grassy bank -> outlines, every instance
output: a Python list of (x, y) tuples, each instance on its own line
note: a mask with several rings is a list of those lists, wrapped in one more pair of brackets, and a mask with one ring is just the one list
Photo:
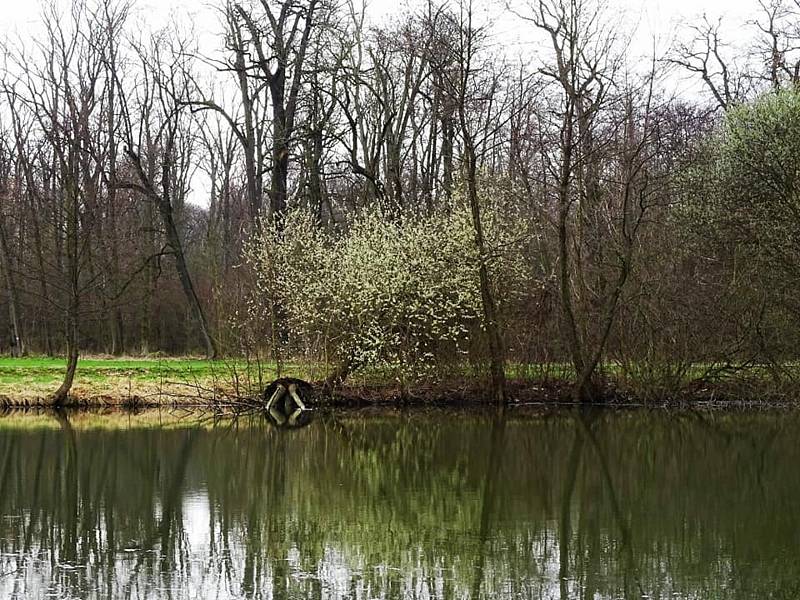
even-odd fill
[[(71, 395), (76, 402), (93, 405), (145, 404), (210, 404), (215, 400), (255, 395), (279, 374), (274, 363), (258, 363), (241, 360), (212, 361), (196, 358), (162, 358), (102, 357), (94, 356), (80, 359)], [(446, 377), (447, 383), (414, 382), (413, 386), (399, 382), (391, 371), (372, 370), (357, 372), (350, 377), (340, 399), (347, 404), (389, 404), (412, 401), (431, 403), (444, 398), (454, 403), (480, 402), (484, 393), (482, 378), (473, 372), (454, 371)], [(3, 356), (0, 360), (0, 405), (39, 405), (47, 402), (47, 397), (60, 385), (66, 366), (64, 359), (44, 357), (10, 358)], [(557, 399), (563, 392), (563, 381), (570, 376), (565, 365), (542, 367), (509, 365), (508, 373), (515, 395), (527, 399)], [(292, 363), (283, 365), (281, 376), (298, 377), (312, 381), (323, 380), (328, 370)]]
[[(212, 361), (196, 358), (165, 358), (95, 357), (81, 358), (72, 391), (74, 402), (91, 405), (207, 405), (256, 395), (279, 374), (274, 364), (234, 360)], [(625, 403), (679, 403), (696, 400), (712, 400), (780, 403), (793, 402), (800, 397), (796, 365), (783, 366), (789, 376), (778, 383), (765, 369), (755, 368), (710, 379), (701, 376), (709, 370), (698, 366), (688, 370), (679, 378), (653, 377), (652, 373), (624, 373), (618, 366), (606, 365), (604, 369), (608, 401)], [(340, 404), (466, 404), (481, 403), (485, 397), (485, 379), (477, 373), (457, 370), (434, 381), (414, 381), (412, 385), (400, 383), (392, 372), (373, 370), (353, 373), (338, 399)], [(4, 358), (0, 359), (0, 405), (42, 405), (60, 383), (65, 370), (64, 359), (42, 357)], [(508, 364), (509, 391), (513, 399), (525, 402), (551, 402), (569, 400), (573, 372), (567, 364), (554, 363), (545, 365)], [(328, 370), (291, 363), (284, 366), (280, 374), (320, 382)]]
[[(259, 386), (261, 381), (270, 381), (277, 373), (274, 365), (249, 363), (244, 361), (211, 361), (193, 358), (125, 358), (89, 357), (80, 359), (72, 394), (78, 401), (96, 404), (192, 402), (198, 400), (204, 402), (215, 395), (233, 395), (249, 392)], [(65, 361), (61, 358), (33, 357), (29, 358), (0, 358), (0, 396), (6, 403), (39, 404), (58, 387), (64, 375)]]

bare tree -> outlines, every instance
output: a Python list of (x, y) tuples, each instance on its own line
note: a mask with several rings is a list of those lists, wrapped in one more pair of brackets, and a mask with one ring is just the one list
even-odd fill
[[(524, 17), (546, 34), (551, 48), (551, 59), (541, 69), (542, 76), (552, 82), (554, 111), (557, 116), (557, 152), (545, 151), (545, 162), (552, 175), (557, 236), (558, 276), (563, 335), (576, 375), (574, 398), (580, 402), (593, 401), (598, 394), (595, 376), (607, 345), (624, 287), (632, 271), (638, 232), (648, 208), (647, 195), (650, 183), (647, 175), (651, 130), (650, 112), (654, 72), (645, 79), (641, 92), (621, 90), (617, 80), (622, 65), (618, 38), (604, 18), (600, 5), (581, 0), (542, 0), (533, 9), (533, 15)], [(605, 263), (615, 265), (610, 277), (606, 273)]]
[(473, 25), (472, 3), (460, 6), (459, 33), (457, 52), (457, 80), (452, 82), (463, 145), (464, 174), (479, 260), (479, 280), (484, 327), (486, 331), (488, 343), (492, 392), (495, 402), (501, 405), (506, 402), (505, 353), (496, 304), (492, 290), (488, 267), (489, 255), (482, 224), (480, 201), (478, 195), (478, 180), (475, 135), (469, 117), (470, 104), (481, 100), (482, 96), (476, 85), (480, 86), (478, 77), (479, 67), (477, 56), (481, 31)]
[[(260, 0), (260, 13), (253, 8), (246, 8), (240, 4), (234, 5), (235, 17), (241, 19), (249, 36), (246, 40), (242, 37), (240, 41), (246, 44), (252, 63), (236, 68), (254, 71), (267, 84), (272, 107), (272, 116), (270, 214), (278, 231), (282, 230), (287, 204), (289, 168), (289, 162), (295, 130), (298, 103), (303, 81), (303, 69), (316, 21), (320, 0), (284, 0), (275, 6), (268, 0)], [(230, 29), (240, 31), (234, 22)]]
[(700, 76), (707, 90), (714, 99), (719, 108), (726, 110), (745, 99), (750, 87), (750, 77), (746, 69), (742, 69), (728, 54), (730, 49), (723, 40), (721, 32), (722, 20), (714, 22), (704, 15), (700, 24), (688, 26), (689, 40), (679, 42), (668, 59), (669, 62), (689, 72)]
[(8, 216), (18, 211), (20, 187), (17, 183), (18, 174), (14, 164), (13, 144), (9, 143), (7, 132), (0, 131), (0, 266), (3, 272), (8, 298), (10, 330), (10, 351), (12, 356), (19, 357), (25, 354), (25, 346), (22, 332), (19, 293), (16, 278), (16, 271), (15, 258), (11, 249)]
[(793, 86), (800, 82), (800, 26), (797, 21), (800, 16), (800, 4), (795, 0), (758, 0), (760, 15), (749, 24), (758, 32), (755, 43), (751, 51), (761, 70), (753, 76), (764, 81), (773, 89)]
[(183, 291), (204, 342), (207, 358), (216, 358), (218, 349), (207, 320), (188, 267), (177, 221), (178, 213), (183, 205), (188, 189), (192, 163), (194, 139), (192, 131), (192, 117), (187, 107), (192, 80), (189, 54), (180, 38), (171, 41), (166, 31), (151, 38), (148, 48), (140, 45), (137, 49), (142, 71), (142, 81), (137, 91), (135, 104), (129, 97), (125, 112), (125, 153), (136, 176), (136, 181), (120, 181), (119, 187), (134, 190), (156, 205), (166, 237), (166, 244), (173, 258)]
[(58, 254), (59, 281), (55, 287), (65, 291), (65, 336), (67, 351), (67, 367), (63, 382), (50, 398), (54, 405), (62, 405), (69, 395), (77, 367), (80, 344), (81, 301), (97, 283), (87, 269), (93, 221), (101, 192), (101, 175), (105, 166), (104, 157), (98, 154), (93, 133), (92, 121), (102, 108), (103, 87), (106, 81), (100, 40), (87, 38), (82, 33), (98, 24), (85, 4), (80, 2), (74, 4), (66, 18), (52, 4), (46, 8), (43, 17), (46, 32), (36, 46), (44, 64), (31, 66), (19, 55), (15, 58), (20, 77), (16, 86), (5, 85), (6, 92), (12, 94), (15, 102), (23, 103), (43, 137), (52, 166), (51, 180), (55, 193), (55, 229)]

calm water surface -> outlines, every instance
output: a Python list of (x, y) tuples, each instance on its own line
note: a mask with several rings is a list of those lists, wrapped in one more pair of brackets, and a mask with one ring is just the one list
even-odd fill
[(723, 599), (800, 598), (800, 414), (608, 412), (585, 416), (569, 413), (523, 416), (512, 411), (506, 418), (442, 412), (319, 417), (303, 430), (279, 431), (257, 417), (222, 423), (160, 412), (141, 415), (0, 415), (0, 598), (150, 598), (154, 599), (271, 598), (584, 598)]

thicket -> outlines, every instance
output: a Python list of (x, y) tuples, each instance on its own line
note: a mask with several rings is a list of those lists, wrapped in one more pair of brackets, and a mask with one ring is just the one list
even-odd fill
[[(387, 215), (378, 210), (364, 210), (331, 229), (317, 223), (312, 214), (301, 209), (290, 213), (280, 237), (265, 226), (249, 247), (248, 257), (257, 281), (249, 306), (249, 328), (272, 323), (279, 308), (284, 343), (279, 346), (289, 356), (305, 355), (310, 361), (353, 370), (360, 368), (377, 368), (406, 383), (451, 370), (456, 373), (468, 366), (479, 370), (486, 359), (478, 277), (479, 263), (469, 209), (459, 195), (451, 207), (426, 215)], [(534, 238), (529, 222), (508, 205), (509, 191), (495, 186), (482, 190), (484, 225), (488, 246), (488, 264), (492, 277), (492, 291), (502, 315), (510, 314), (538, 283), (532, 277), (528, 251)]]

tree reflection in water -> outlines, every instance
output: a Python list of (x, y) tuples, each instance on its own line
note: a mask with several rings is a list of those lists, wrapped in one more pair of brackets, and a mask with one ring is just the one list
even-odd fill
[(562, 598), (795, 598), (800, 590), (800, 571), (795, 560), (800, 543), (797, 510), (800, 417), (790, 414), (658, 414), (647, 412), (521, 415), (513, 410), (504, 415), (471, 415), (436, 412), (323, 417), (296, 431), (280, 430), (257, 418), (214, 424), (173, 420), (158, 427), (150, 417), (0, 416), (0, 592), (1, 598)]

